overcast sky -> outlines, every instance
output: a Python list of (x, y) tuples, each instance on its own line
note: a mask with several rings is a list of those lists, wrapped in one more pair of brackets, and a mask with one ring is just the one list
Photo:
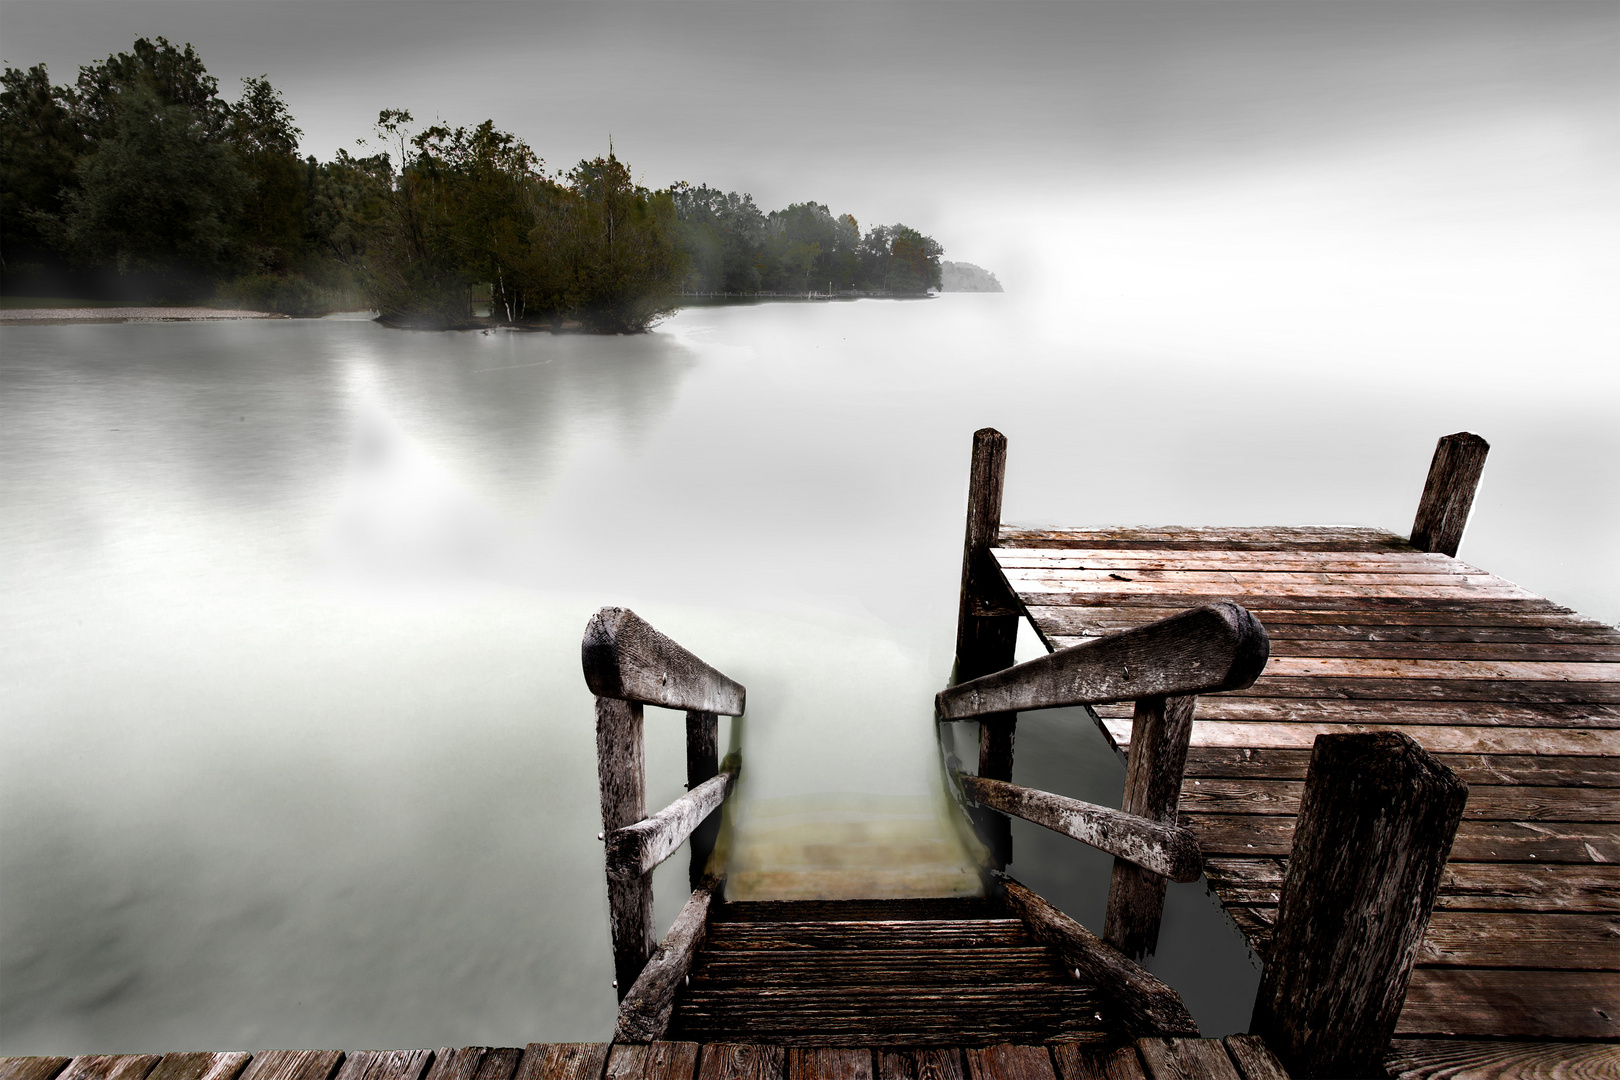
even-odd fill
[(46, 62), (58, 83), (143, 34), (193, 43), (229, 97), (243, 76), (265, 74), (285, 93), (310, 153), (325, 157), (365, 136), (381, 107), (408, 108), (418, 119), (470, 125), (487, 118), (523, 137), (555, 168), (613, 146), (650, 187), (685, 180), (752, 192), (764, 210), (811, 198), (869, 224), (901, 220), (937, 237), (953, 254), (1013, 275), (1051, 272), (1054, 248), (1077, 242), (1113, 252), (1140, 250), (1227, 247), (1235, 234), (1284, 247), (1262, 259), (1287, 258), (1294, 243), (1354, 245), (1372, 234), (1400, 237), (1414, 258), (1476, 264), (1482, 230), (1499, 238), (1496, 257), (1510, 261), (1557, 252), (1566, 278), (1606, 264), (1620, 182), (1620, 3), (1290, 3), (852, 4), (551, 4), (280, 0), (49, 0), (0, 2), (0, 54), (10, 67)]

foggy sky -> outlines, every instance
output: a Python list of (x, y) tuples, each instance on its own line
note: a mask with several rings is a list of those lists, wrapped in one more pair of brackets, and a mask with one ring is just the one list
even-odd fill
[[(366, 135), (381, 107), (409, 108), (418, 119), (470, 125), (487, 118), (525, 138), (553, 168), (614, 147), (650, 187), (681, 180), (752, 192), (764, 210), (811, 198), (869, 224), (902, 220), (942, 240), (949, 256), (984, 262), (1003, 274), (1053, 267), (1049, 246), (1104, 217), (1122, 229), (1114, 246), (1131, 243), (1130, 215), (1219, 233), (1256, 208), (1270, 208), (1244, 231), (1277, 236), (1350, 224), (1350, 233), (1451, 223), (1472, 236), (1481, 224), (1510, 220), (1515, 242), (1569, 251), (1565, 235), (1613, 229), (1620, 122), (1620, 4), (1344, 3), (811, 4), (574, 4), (319, 2), (7, 1), (0, 5), (0, 54), (11, 67), (46, 61), (57, 83), (143, 34), (194, 43), (230, 98), (242, 76), (265, 74), (284, 92), (304, 133), (304, 151), (324, 157)], [(1291, 206), (1311, 206), (1310, 223), (1285, 219)]]

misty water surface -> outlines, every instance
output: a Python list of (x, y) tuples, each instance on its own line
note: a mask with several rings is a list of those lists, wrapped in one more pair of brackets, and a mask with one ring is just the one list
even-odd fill
[[(640, 338), (401, 333), (358, 320), (0, 328), (0, 463), (0, 1053), (461, 1045), (606, 1038), (614, 1017), (590, 699), (579, 672), (579, 634), (598, 605), (625, 604), (749, 687), (750, 715), (722, 735), (744, 749), (736, 851), (756, 869), (808, 873), (806, 837), (837, 837), (877, 874), (903, 864), (935, 882), (969, 874), (973, 845), (956, 834), (943, 792), (930, 700), (949, 675), (970, 432), (994, 424), (1010, 437), (1005, 519), (1021, 523), (1344, 523), (1408, 528), (1436, 436), (1467, 427), (1494, 445), (1462, 557), (1610, 622), (1620, 617), (1620, 574), (1603, 555), (1615, 532), (1613, 376), (1548, 359), (1435, 350), (1440, 335), (1381, 339), (1364, 325), (1233, 322), (1002, 296), (952, 295), (929, 301), (693, 309)], [(1244, 1028), (1257, 975), (1239, 936), (1196, 885), (1175, 887), (1155, 967), (1182, 991), (1208, 1035)], [(1017, 780), (1117, 805), (1124, 772), (1084, 715), (1070, 709), (1021, 722)], [(1015, 874), (1100, 930), (1108, 859), (1015, 821)], [(648, 710), (649, 806), (681, 792), (683, 727), (677, 715)], [(656, 878), (660, 930), (684, 899), (684, 852)], [(971, 729), (953, 737), (970, 759)]]

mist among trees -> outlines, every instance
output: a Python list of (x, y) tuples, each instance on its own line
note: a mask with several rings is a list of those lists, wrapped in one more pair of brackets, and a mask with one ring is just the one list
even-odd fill
[(417, 124), (408, 112), (384, 109), (361, 156), (342, 151), (326, 163), (297, 155), (300, 132), (281, 95), (265, 78), (244, 79), (236, 101), (226, 101), (191, 45), (179, 49), (160, 37), (81, 69), (75, 84), (53, 86), (44, 66), (5, 70), (0, 95), (0, 273), (5, 293), (174, 302), (215, 301), (302, 315), (372, 306), (392, 325), (426, 327), (542, 324), (605, 332), (639, 331), (679, 305), (683, 294), (836, 293), (859, 295), (920, 295), (941, 286), (940, 244), (901, 224), (861, 229), (855, 218), (810, 201), (764, 214), (749, 195), (682, 183), (654, 191), (636, 183), (629, 166), (613, 153), (554, 171), (522, 140), (485, 122), (472, 128)]

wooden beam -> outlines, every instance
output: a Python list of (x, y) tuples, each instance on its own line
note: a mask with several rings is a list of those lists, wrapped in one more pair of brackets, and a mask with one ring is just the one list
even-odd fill
[(1320, 736), (1315, 743), (1272, 941), (1250, 1028), (1274, 1049), (1292, 1076), (1307, 1077), (1366, 1075), (1376, 1071), (1394, 1033), (1412, 971), (1467, 798), (1467, 786), (1410, 738), (1393, 732)]
[[(688, 711), (687, 716), (687, 790), (693, 790), (719, 774), (718, 717), (715, 713)], [(695, 889), (707, 874), (709, 861), (718, 837), (721, 819), (710, 815), (692, 832), (690, 848), (689, 879), (691, 887)]]
[[(1010, 592), (990, 552), (998, 543), (1007, 443), (1005, 436), (990, 427), (974, 432), (959, 603), (959, 614), (953, 682), (961, 683), (1011, 666), (1014, 662), (1020, 609), (1016, 597)], [(1011, 781), (1017, 715), (1009, 713), (981, 717), (978, 775)], [(987, 846), (992, 864), (1000, 869), (1011, 861), (1010, 821), (994, 811), (975, 814), (974, 824)]]
[(1099, 938), (1037, 894), (1006, 874), (991, 872), (1002, 888), (1009, 908), (1018, 915), (1034, 938), (1058, 952), (1069, 969), (1078, 971), (1078, 979), (1096, 986), (1105, 999), (1117, 1002), (1122, 1010), (1121, 1025), (1131, 1037), (1151, 1035), (1198, 1035), (1198, 1027), (1176, 991)]
[(1417, 550), (1455, 556), (1469, 516), (1489, 448), (1487, 441), (1467, 431), (1442, 437), (1438, 442), (1430, 467), (1411, 533), (1411, 543)]
[(718, 808), (731, 791), (737, 776), (737, 768), (731, 767), (685, 794), (658, 813), (610, 833), (606, 839), (607, 852), (606, 865), (609, 878), (623, 880), (641, 877), (663, 862)]
[(582, 660), (587, 686), (598, 696), (683, 710), (738, 716), (745, 711), (745, 688), (716, 670), (645, 622), (627, 608), (603, 607), (588, 622), (582, 645)]
[[(597, 753), (601, 807), (604, 833), (613, 833), (645, 818), (645, 781), (642, 704), (599, 695), (596, 702), (597, 722)], [(616, 990), (621, 1001), (654, 949), (652, 883), (649, 875), (624, 878), (609, 874), (607, 883)]]
[[(1178, 808), (1196, 701), (1193, 697), (1152, 697), (1136, 701), (1122, 809), (1131, 814), (1171, 827), (1177, 826)], [(1155, 951), (1166, 891), (1165, 877), (1129, 861), (1117, 857), (1113, 868), (1103, 938), (1126, 955), (1137, 958)]]
[(1201, 874), (1201, 861), (1195, 835), (1187, 829), (1166, 825), (1114, 809), (992, 779), (963, 774), (959, 779), (966, 796), (982, 805), (1031, 821), (1179, 882), (1195, 881)]
[(1151, 624), (1078, 644), (1037, 659), (948, 688), (936, 696), (936, 715), (942, 720), (959, 720), (1025, 710), (1141, 699), (1147, 697), (1209, 693), (1248, 687), (1259, 677), (1269, 656), (1269, 641), (1262, 625), (1242, 606), (1225, 602), (1201, 606)]
[(650, 1042), (663, 1039), (668, 1030), (675, 996), (687, 977), (697, 952), (706, 935), (709, 910), (721, 881), (709, 876), (694, 890), (666, 936), (620, 1004), (615, 1035), (616, 1042)]

